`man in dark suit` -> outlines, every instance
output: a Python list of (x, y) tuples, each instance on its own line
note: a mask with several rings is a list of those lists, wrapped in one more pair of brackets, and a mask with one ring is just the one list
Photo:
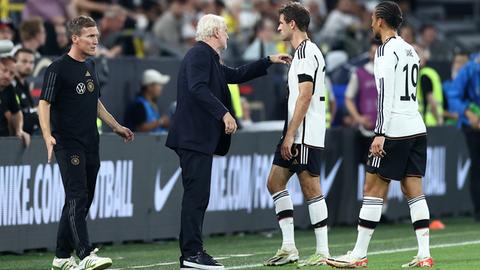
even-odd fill
[(180, 159), (184, 192), (182, 204), (180, 241), (181, 255), (180, 260), (181, 268), (214, 269), (225, 268), (204, 251), (202, 240), (202, 230), (204, 215), (208, 205), (210, 192), (211, 172), (213, 155), (224, 155), (229, 151), (231, 136), (237, 129), (237, 124), (232, 115), (233, 111), (230, 94), (226, 83), (238, 84), (265, 75), (269, 66), (273, 63), (280, 63), (285, 64), (291, 61), (291, 57), (285, 54), (273, 55), (237, 68), (230, 68), (220, 63), (219, 55), (221, 50), (226, 49), (228, 37), (226, 24), (223, 18), (215, 15), (207, 14), (198, 21), (196, 38), (198, 42), (186, 55), (182, 62), (178, 75), (177, 88), (177, 107), (168, 136), (166, 145), (177, 152)]

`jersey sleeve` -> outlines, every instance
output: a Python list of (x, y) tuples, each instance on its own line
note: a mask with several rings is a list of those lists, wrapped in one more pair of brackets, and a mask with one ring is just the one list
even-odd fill
[(302, 48), (304, 49), (299, 49), (297, 53), (298, 53), (298, 60), (297, 69), (298, 83), (307, 82), (307, 81), (314, 82), (314, 78), (316, 71), (319, 67), (319, 62), (315, 55), (312, 54), (308, 52), (308, 48)]
[(391, 47), (391, 44), (384, 44), (378, 48), (375, 58), (375, 78), (378, 91), (378, 113), (374, 132), (378, 135), (384, 135), (390, 122), (393, 105), (395, 89), (395, 71), (398, 59), (394, 51)]
[(41, 94), (40, 99), (43, 100), (47, 101), (50, 103), (54, 103), (57, 95), (60, 88), (60, 83), (59, 85), (60, 80), (58, 74), (58, 69), (56, 64), (54, 61), (47, 69), (44, 76)]

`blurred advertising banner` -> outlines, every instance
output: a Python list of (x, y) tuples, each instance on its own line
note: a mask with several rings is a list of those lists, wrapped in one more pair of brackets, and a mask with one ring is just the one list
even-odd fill
[[(164, 146), (166, 135), (137, 134), (135, 141), (130, 144), (124, 144), (121, 139), (113, 135), (107, 134), (101, 136), (101, 166), (97, 179), (95, 198), (88, 216), (89, 228), (92, 242), (114, 242), (176, 238), (179, 232), (181, 198), (182, 198), (181, 170), (176, 154)], [(65, 198), (58, 164), (47, 164), (44, 143), (40, 137), (34, 137), (30, 148), (24, 149), (16, 138), (0, 138), (0, 251), (20, 252), (27, 249), (44, 248), (54, 248), (58, 221)], [(266, 182), (275, 148), (280, 138), (280, 131), (260, 131), (256, 132), (241, 132), (233, 137), (231, 152), (226, 157), (214, 157), (212, 170), (211, 197), (205, 220), (204, 233), (208, 234), (268, 230), (278, 228), (273, 208), (273, 202), (266, 188)], [(424, 179), (424, 187), (432, 217), (461, 214), (471, 211), (468, 187), (468, 173), (470, 165), (462, 133), (451, 127), (429, 129), (427, 173)], [(356, 224), (361, 203), (365, 169), (358, 161), (359, 147), (357, 141), (359, 134), (353, 129), (331, 129), (328, 133), (321, 169), (321, 179), (322, 189), (327, 198), (330, 224)], [(293, 177), (288, 186), (295, 208), (295, 225), (306, 229), (310, 224), (308, 212), (297, 178)], [(403, 196), (398, 182), (392, 182), (390, 189), (387, 216), (392, 219), (409, 218), (409, 208)]]

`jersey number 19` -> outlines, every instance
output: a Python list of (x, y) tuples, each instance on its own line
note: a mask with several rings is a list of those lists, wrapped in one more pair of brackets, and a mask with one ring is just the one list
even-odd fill
[[(411, 69), (411, 74), (409, 74), (409, 68), (408, 64), (404, 66), (403, 70), (405, 73), (405, 95), (401, 96), (400, 99), (402, 101), (410, 101), (411, 99), (416, 102), (416, 89), (418, 77), (419, 66), (415, 63)], [(411, 83), (413, 87), (414, 91), (414, 92), (409, 95), (409, 85), (410, 87), (409, 80), (409, 76), (411, 79)]]

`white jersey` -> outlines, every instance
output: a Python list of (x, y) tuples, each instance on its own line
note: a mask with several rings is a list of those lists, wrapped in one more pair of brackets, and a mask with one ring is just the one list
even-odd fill
[(374, 72), (378, 94), (378, 114), (375, 129), (375, 133), (384, 135), (388, 137), (403, 137), (426, 133), (426, 127), (418, 108), (416, 93), (416, 87), (418, 82), (419, 64), (419, 58), (413, 47), (398, 36), (389, 39), (377, 49), (374, 62)]
[(325, 100), (326, 91), (325, 86), (325, 63), (323, 55), (317, 46), (309, 40), (304, 40), (296, 49), (288, 74), (288, 85), (289, 89), (288, 102), (288, 112), (287, 125), (291, 121), (294, 113), (297, 100), (299, 93), (299, 83), (309, 81), (313, 81), (313, 95), (306, 115), (295, 135), (294, 140), (294, 144), (303, 144), (310, 147), (323, 148), (326, 129), (326, 117), (325, 113), (326, 109)]

